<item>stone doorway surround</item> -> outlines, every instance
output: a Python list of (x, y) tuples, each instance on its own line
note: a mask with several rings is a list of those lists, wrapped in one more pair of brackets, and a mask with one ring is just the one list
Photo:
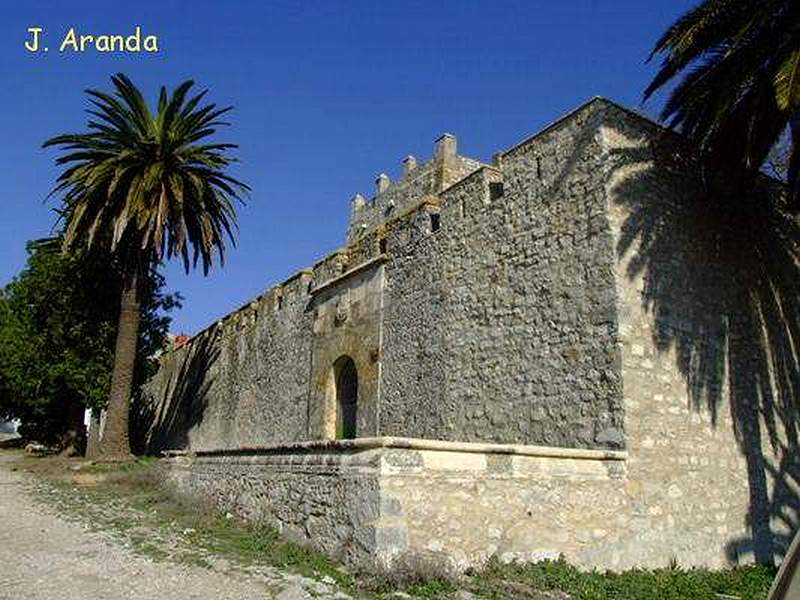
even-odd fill
[(335, 440), (341, 432), (341, 414), (337, 382), (345, 358), (350, 361), (357, 376), (355, 404), (357, 408), (353, 430), (359, 436), (376, 436), (379, 430), (378, 417), (379, 411), (381, 321), (384, 281), (384, 257), (379, 256), (337, 276), (310, 291), (313, 297), (309, 308), (313, 313), (311, 371), (311, 386), (308, 404), (308, 439)]

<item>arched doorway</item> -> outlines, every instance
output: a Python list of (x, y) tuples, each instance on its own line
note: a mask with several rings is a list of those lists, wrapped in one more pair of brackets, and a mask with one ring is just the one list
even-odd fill
[(358, 387), (358, 375), (354, 361), (348, 356), (341, 356), (334, 364), (333, 370), (335, 382), (336, 406), (336, 439), (354, 439), (357, 434), (357, 409)]

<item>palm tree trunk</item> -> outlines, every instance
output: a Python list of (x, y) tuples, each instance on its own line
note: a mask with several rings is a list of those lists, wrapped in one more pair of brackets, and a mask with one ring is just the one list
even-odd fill
[(121, 297), (121, 306), (119, 318), (111, 386), (104, 430), (101, 443), (99, 460), (112, 462), (128, 460), (132, 457), (129, 438), (129, 413), (140, 316), (140, 280), (142, 268), (136, 263), (132, 268), (126, 269)]

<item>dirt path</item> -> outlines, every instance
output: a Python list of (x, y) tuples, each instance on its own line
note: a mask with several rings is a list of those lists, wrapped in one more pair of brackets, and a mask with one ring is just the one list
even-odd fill
[(38, 501), (30, 493), (31, 482), (26, 475), (10, 470), (11, 456), (0, 454), (0, 599), (53, 600), (63, 599), (104, 600), (141, 599), (243, 600), (255, 599), (298, 600), (310, 597), (300, 585), (286, 585), (277, 590), (270, 582), (238, 573), (223, 573), (197, 566), (154, 561), (136, 554), (109, 536), (89, 530), (86, 526), (59, 516), (53, 508)]

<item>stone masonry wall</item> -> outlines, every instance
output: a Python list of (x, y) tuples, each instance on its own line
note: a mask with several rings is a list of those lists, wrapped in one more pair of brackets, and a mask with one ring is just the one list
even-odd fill
[[(616, 448), (624, 446), (610, 235), (605, 217), (597, 145), (592, 135), (596, 110), (591, 104), (501, 156), (497, 167), (486, 167), (456, 154), (455, 139), (445, 135), (431, 163), (410, 170), (406, 178), (377, 197), (381, 202), (406, 190), (411, 196), (349, 244), (237, 312), (192, 341), (191, 346), (165, 358), (158, 376), (145, 388), (145, 418), (158, 422), (150, 434), (151, 448), (230, 448), (326, 436), (323, 415), (330, 413), (330, 367), (340, 355), (352, 355), (364, 385), (359, 388), (360, 425), (365, 435), (399, 435), (437, 439)], [(453, 184), (410, 205), (416, 172), (439, 174), (429, 182), (434, 190), (459, 177)], [(350, 274), (382, 256), (378, 279)], [(362, 307), (348, 321), (349, 299), (363, 297)], [(318, 296), (314, 291), (339, 278), (339, 283)], [(336, 314), (332, 321), (319, 312)]]
[[(140, 390), (134, 422), (135, 443), (139, 450), (154, 452), (166, 449), (200, 450), (249, 447), (328, 436), (318, 417), (321, 412), (330, 412), (330, 400), (325, 394), (329, 369), (319, 361), (335, 361), (341, 354), (351, 354), (357, 362), (363, 382), (358, 396), (364, 410), (359, 416), (362, 431), (374, 434), (377, 427), (378, 343), (382, 271), (376, 288), (371, 274), (361, 271), (352, 279), (346, 273), (380, 256), (379, 241), (374, 233), (336, 252), (273, 288), (192, 338), (189, 344), (161, 357), (159, 372)], [(316, 291), (345, 275), (344, 281), (320, 294)], [(331, 314), (342, 310), (347, 318), (340, 324)]]
[(178, 492), (209, 504), (216, 509), (273, 526), (282, 534), (298, 542), (309, 542), (322, 551), (353, 564), (377, 559), (375, 530), (381, 511), (377, 471), (379, 462), (375, 452), (356, 453), (306, 452), (290, 452), (228, 455), (171, 459), (167, 478)]
[[(563, 551), (582, 566), (664, 566), (673, 558), (686, 565), (715, 566), (781, 556), (800, 520), (800, 458), (798, 416), (800, 325), (798, 224), (774, 208), (768, 182), (761, 197), (742, 198), (734, 176), (706, 185), (686, 143), (640, 116), (597, 98), (499, 157), (492, 167), (467, 162), (459, 179), (398, 204), (390, 216), (382, 213), (344, 247), (194, 338), (189, 346), (163, 357), (160, 373), (145, 387), (140, 408), (151, 448), (242, 449), (328, 436), (316, 415), (327, 401), (328, 364), (343, 353), (354, 356), (366, 384), (358, 389), (362, 435), (591, 449), (626, 449), (612, 464), (509, 457), (509, 449), (490, 449), (482, 463), (471, 450), (443, 469), (442, 453), (399, 452), (367, 454), (318, 448), (267, 458), (268, 452), (205, 455), (177, 475), (187, 488), (249, 516), (267, 515), (282, 528), (319, 541), (327, 551), (389, 560), (404, 550), (440, 553), (464, 564), (483, 560), (493, 552), (536, 558)], [(402, 184), (383, 193), (399, 194)]]
[(418, 166), (414, 157), (408, 157), (404, 163), (404, 173), (398, 181), (392, 183), (384, 173), (377, 179), (378, 189), (374, 197), (368, 202), (359, 194), (351, 201), (351, 214), (347, 237), (349, 243), (355, 242), (387, 220), (407, 212), (427, 196), (434, 195), (483, 166), (479, 161), (458, 155), (455, 136), (445, 134), (437, 140), (435, 152), (432, 159)]
[[(386, 435), (422, 436), (446, 440), (491, 441), (582, 447), (624, 447), (619, 351), (617, 346), (616, 307), (611, 237), (606, 215), (598, 146), (593, 134), (597, 114), (592, 105), (503, 155), (498, 168), (483, 168), (439, 194), (440, 210), (423, 212), (388, 229), (387, 295), (384, 318), (381, 432)], [(431, 214), (438, 218), (438, 230), (432, 233)]]
[(740, 188), (728, 175), (712, 189), (703, 184), (692, 153), (683, 141), (646, 120), (611, 104), (605, 104), (601, 135), (607, 192), (617, 261), (615, 275), (619, 296), (619, 321), (625, 401), (625, 429), (629, 453), (627, 490), (633, 504), (632, 523), (643, 561), (657, 562), (673, 555), (682, 563), (703, 563), (718, 566), (741, 561), (770, 561), (782, 555), (800, 521), (800, 454), (798, 450), (798, 334), (800, 322), (797, 224), (772, 208), (769, 195), (742, 198)]
[(379, 414), (378, 398), (381, 321), (384, 277), (382, 259), (362, 264), (359, 271), (330, 281), (326, 287), (313, 290), (313, 298), (308, 307), (314, 317), (311, 334), (313, 338), (308, 403), (309, 426), (307, 439), (331, 439), (335, 437), (337, 408), (335, 375), (333, 366), (343, 355), (353, 359), (358, 375), (356, 436), (361, 437), (377, 435)]
[(136, 417), (145, 438), (143, 444), (152, 451), (184, 448), (201, 449), (234, 448), (306, 438), (311, 316), (306, 311), (310, 278), (309, 273), (301, 273), (198, 335), (186, 346), (165, 356), (155, 377), (143, 387)]
[(245, 518), (268, 523), (296, 541), (306, 542), (353, 565), (364, 568), (391, 567), (395, 560), (432, 561), (454, 571), (482, 565), (492, 556), (505, 560), (539, 560), (565, 554), (569, 560), (584, 565), (615, 566), (635, 562), (635, 551), (624, 555), (610, 546), (626, 535), (628, 503), (624, 493), (624, 453), (582, 450), (559, 452), (533, 447), (427, 444), (423, 441), (394, 438), (367, 438), (353, 442), (344, 441), (265, 448), (257, 451), (218, 453), (174, 458), (167, 462), (168, 478), (178, 491)]

